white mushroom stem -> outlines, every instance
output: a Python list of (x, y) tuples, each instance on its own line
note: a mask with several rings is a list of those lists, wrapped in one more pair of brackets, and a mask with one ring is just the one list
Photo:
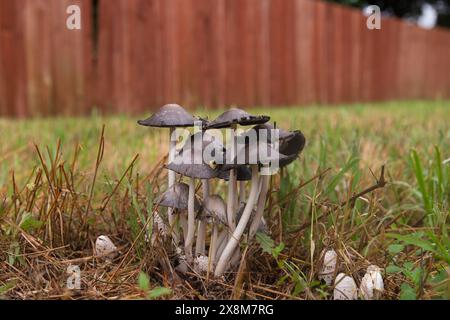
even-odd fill
[[(178, 243), (178, 231), (174, 223), (175, 219), (173, 212), (173, 208), (168, 207), (168, 213), (169, 227), (172, 231), (173, 237), (175, 243)], [(175, 128), (171, 126), (170, 130), (169, 139), (169, 150), (168, 163), (172, 162), (174, 160), (176, 148), (176, 142), (172, 138), (173, 133), (175, 132)], [(173, 170), (168, 170), (168, 189), (170, 189), (175, 183), (176, 178), (176, 174)]]
[(186, 216), (186, 212), (184, 212), (179, 214), (179, 221), (181, 228), (183, 232), (183, 240), (185, 244), (187, 237), (188, 226)]
[(218, 242), (217, 240), (218, 246), (218, 247), (214, 262), (216, 265), (217, 261), (222, 253), (227, 243), (227, 237), (228, 233), (227, 230), (223, 230), (219, 233)]
[(239, 181), (239, 204), (241, 203), (245, 203), (245, 181), (241, 180), (243, 181)]
[[(204, 255), (205, 254), (205, 250), (206, 232), (207, 223), (205, 219), (202, 220), (198, 222), (198, 230), (196, 244), (196, 255), (200, 254)], [(205, 199), (209, 194), (210, 187), (209, 184), (209, 180), (205, 179), (203, 180), (202, 181), (202, 187), (203, 199)]]
[(226, 267), (238, 244), (250, 218), (252, 211), (256, 201), (258, 191), (259, 179), (258, 169), (258, 165), (255, 164), (251, 166), (252, 172), (251, 188), (248, 200), (245, 207), (241, 218), (236, 228), (230, 238), (219, 259), (215, 272), (215, 277), (221, 276), (224, 272)]
[(192, 263), (193, 259), (192, 250), (192, 246), (194, 238), (195, 228), (195, 212), (194, 208), (195, 196), (195, 179), (190, 177), (189, 184), (188, 207), (188, 230), (186, 238), (185, 247), (185, 252), (188, 263)]
[(217, 223), (219, 223), (217, 221), (213, 221), (213, 231), (211, 241), (211, 250), (209, 255), (210, 261), (209, 265), (211, 269), (209, 270), (211, 271), (215, 261), (219, 245), (219, 232)]
[(235, 210), (234, 206), (235, 202), (235, 195), (237, 191), (235, 188), (236, 182), (236, 173), (234, 169), (231, 169), (229, 175), (228, 189), (227, 210), (227, 216), (228, 226), (232, 232), (235, 228)]
[[(232, 168), (229, 172), (228, 190), (227, 199), (227, 219), (228, 225), (231, 231), (234, 231), (235, 227), (235, 205), (237, 197), (237, 183), (236, 170)], [(231, 154), (231, 159), (234, 159), (236, 154), (236, 140), (235, 135), (236, 125), (232, 125), (230, 129), (231, 138), (230, 136), (232, 145), (231, 148), (232, 153)]]
[(204, 255), (205, 251), (206, 230), (206, 221), (202, 220), (199, 220), (197, 226), (198, 224), (197, 231), (197, 235), (195, 252), (197, 256), (198, 255), (200, 254)]
[(231, 267), (238, 265), (240, 261), (240, 247), (238, 246), (235, 250), (232, 256), (228, 265)]
[(266, 200), (269, 186), (270, 179), (270, 175), (261, 175), (260, 182), (261, 180), (261, 187), (258, 199), (255, 216), (254, 217), (249, 230), (249, 240), (253, 238), (258, 230), (259, 226), (260, 226), (263, 215)]

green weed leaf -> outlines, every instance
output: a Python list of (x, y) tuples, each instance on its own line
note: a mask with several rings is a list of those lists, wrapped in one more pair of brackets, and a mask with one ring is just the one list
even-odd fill
[(171, 290), (171, 289), (164, 287), (157, 287), (149, 291), (148, 296), (149, 299), (155, 299), (166, 295), (170, 295), (172, 291)]
[(148, 291), (150, 287), (150, 281), (148, 275), (141, 271), (138, 277), (138, 284), (140, 289), (144, 291)]
[(401, 244), (393, 244), (388, 247), (388, 250), (391, 254), (395, 254), (394, 255), (399, 253), (403, 251), (405, 247), (405, 246)]
[(414, 289), (409, 285), (405, 283), (404, 283), (401, 285), (400, 300), (416, 300), (416, 293)]
[(390, 265), (386, 268), (386, 272), (389, 273), (398, 273), (402, 272), (402, 268), (399, 267), (394, 265)]
[(22, 229), (26, 232), (29, 232), (35, 229), (37, 229), (41, 227), (43, 223), (43, 222), (38, 220), (33, 217), (31, 213), (27, 213), (27, 212), (23, 214), (21, 221), (19, 225), (21, 229)]

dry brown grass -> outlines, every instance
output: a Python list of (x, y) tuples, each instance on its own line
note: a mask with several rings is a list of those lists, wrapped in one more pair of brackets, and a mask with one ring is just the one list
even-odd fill
[[(262, 250), (257, 240), (242, 245), (243, 258), (239, 267), (219, 279), (192, 271), (182, 274), (176, 271), (177, 256), (169, 240), (161, 238), (153, 245), (144, 240), (146, 231), (152, 223), (153, 197), (165, 189), (166, 171), (161, 167), (165, 160), (164, 133), (143, 137), (145, 143), (140, 156), (117, 145), (115, 139), (127, 132), (113, 132), (113, 140), (98, 133), (100, 126), (96, 124), (95, 143), (89, 142), (81, 149), (79, 143), (69, 152), (70, 146), (57, 143), (50, 149), (34, 146), (31, 142), (18, 146), (2, 146), (1, 161), (23, 156), (21, 170), (10, 170), (0, 187), (0, 296), (9, 299), (135, 299), (146, 298), (148, 294), (137, 285), (140, 272), (150, 275), (151, 288), (162, 286), (172, 289), (172, 293), (161, 299), (329, 299), (333, 289), (318, 282), (317, 277), (321, 262), (320, 255), (324, 248), (334, 247), (339, 257), (338, 271), (352, 275), (358, 285), (368, 265), (375, 264), (385, 269), (394, 262), (397, 266), (409, 262), (421, 267), (427, 276), (417, 293), (419, 299), (438, 298), (442, 293), (425, 280), (437, 274), (447, 264), (429, 252), (417, 253), (417, 247), (406, 245), (402, 251), (393, 255), (388, 250), (389, 245), (399, 243), (386, 235), (390, 233), (408, 234), (418, 231), (430, 231), (440, 234), (442, 227), (448, 230), (448, 224), (434, 228), (424, 223), (424, 211), (412, 188), (416, 181), (407, 167), (405, 157), (412, 142), (417, 141), (419, 134), (405, 135), (386, 140), (394, 132), (414, 121), (393, 123), (382, 111), (376, 119), (368, 115), (346, 119), (346, 112), (337, 112), (328, 125), (320, 122), (306, 130), (307, 137), (313, 141), (305, 151), (307, 155), (292, 169), (272, 178), (270, 195), (265, 214), (271, 237), (277, 245), (282, 242), (285, 247), (277, 257)], [(361, 159), (353, 169), (345, 172), (330, 194), (325, 196), (326, 189), (352, 151), (352, 144), (343, 137), (334, 137), (332, 133), (343, 134), (340, 126), (370, 127), (370, 134), (362, 134), (359, 147)], [(107, 234), (119, 248), (119, 255), (110, 261), (95, 255), (93, 248), (96, 236)], [(384, 273), (386, 299), (398, 299), (404, 282), (414, 286), (411, 279), (400, 273)], [(381, 165), (386, 164), (388, 185), (359, 197), (356, 205), (341, 205), (353, 196), (376, 182), (369, 169), (373, 169), (378, 177)], [(80, 290), (69, 290), (66, 286), (68, 265), (80, 266), (82, 285)], [(328, 170), (320, 164), (320, 139), (316, 132), (323, 132), (322, 138), (328, 139), (327, 152), (333, 162), (327, 162)], [(226, 184), (217, 181), (213, 190), (223, 193)], [(422, 124), (419, 130), (431, 130), (430, 120)], [(310, 119), (325, 117), (325, 111), (310, 115)], [(88, 151), (91, 156), (80, 161), (80, 153)], [(443, 151), (449, 142), (444, 140), (439, 143)], [(347, 130), (345, 137), (349, 139), (355, 131)], [(282, 118), (291, 112), (287, 110), (279, 113)], [(445, 130), (443, 123), (434, 122), (439, 128)], [(423, 147), (424, 154), (432, 149)], [(435, 119), (440, 117), (440, 108)]]

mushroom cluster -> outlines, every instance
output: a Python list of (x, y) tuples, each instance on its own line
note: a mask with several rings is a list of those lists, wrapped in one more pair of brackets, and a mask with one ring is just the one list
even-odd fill
[[(239, 245), (245, 233), (247, 241), (251, 241), (257, 232), (266, 229), (263, 215), (267, 196), (269, 192), (270, 177), (277, 173), (278, 169), (288, 165), (298, 158), (305, 145), (305, 138), (301, 131), (286, 131), (268, 123), (270, 117), (263, 115), (253, 115), (241, 109), (233, 108), (225, 112), (212, 121), (192, 116), (181, 106), (174, 104), (167, 104), (149, 118), (138, 123), (145, 126), (170, 128), (169, 156), (167, 165), (168, 173), (168, 189), (155, 200), (155, 205), (168, 207), (168, 229), (175, 245), (180, 248), (187, 264), (197, 270), (206, 270), (219, 277), (241, 260)], [(220, 194), (211, 194), (214, 180), (222, 180), (227, 182), (226, 202)], [(194, 132), (189, 131), (189, 135), (181, 148), (177, 148), (177, 128), (194, 127)], [(227, 129), (227, 144), (217, 138), (222, 129)], [(196, 181), (201, 179), (202, 189), (202, 198), (197, 194)], [(246, 130), (238, 129), (238, 126), (253, 126)], [(202, 268), (195, 267), (201, 261)], [(193, 251), (195, 241), (195, 254)]]

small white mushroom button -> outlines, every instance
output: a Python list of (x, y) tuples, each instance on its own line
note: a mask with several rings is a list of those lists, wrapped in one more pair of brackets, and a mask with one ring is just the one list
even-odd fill
[(194, 263), (194, 270), (200, 273), (206, 273), (208, 270), (208, 256), (203, 255), (199, 255), (195, 258)]
[(111, 259), (115, 257), (117, 253), (117, 248), (108, 236), (102, 235), (96, 239), (95, 248), (95, 252), (97, 256), (99, 256)]
[(343, 273), (339, 273), (341, 274), (338, 274), (335, 280), (335, 286), (333, 296), (334, 294), (334, 300), (356, 300), (357, 298), (357, 292), (358, 290), (355, 282), (354, 279), (348, 276)]
[(384, 285), (382, 276), (381, 271), (379, 267), (374, 265), (370, 265), (367, 269), (366, 273), (362, 279), (360, 287), (360, 291), (362, 296), (365, 300), (369, 300), (380, 299), (383, 293), (384, 289)]
[(331, 249), (327, 250), (323, 256), (323, 261), (321, 269), (319, 273), (318, 278), (325, 281), (327, 285), (331, 285), (333, 282), (335, 274), (337, 261), (337, 254), (335, 250)]

